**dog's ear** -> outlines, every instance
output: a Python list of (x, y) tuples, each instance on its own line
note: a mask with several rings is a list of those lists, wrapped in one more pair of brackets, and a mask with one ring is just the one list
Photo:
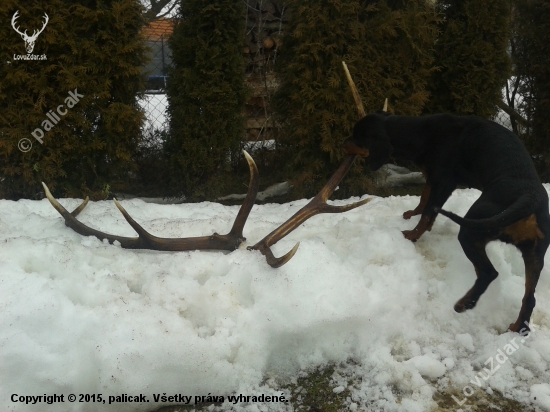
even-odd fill
[(384, 131), (380, 131), (382, 132), (377, 133), (376, 139), (373, 140), (369, 151), (369, 166), (372, 171), (376, 171), (385, 164), (389, 162), (390, 157), (393, 151), (393, 148), (387, 135)]

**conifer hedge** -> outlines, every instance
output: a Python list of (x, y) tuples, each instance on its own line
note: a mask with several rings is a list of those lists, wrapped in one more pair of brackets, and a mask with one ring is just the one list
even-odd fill
[(191, 199), (198, 200), (223, 192), (228, 177), (238, 159), (242, 157), (240, 151), (241, 141), (244, 137), (244, 122), (243, 111), (247, 90), (244, 81), (244, 5), (242, 0), (181, 0), (179, 6), (179, 20), (169, 41), (172, 52), (172, 67), (167, 86), (169, 105), (170, 132), (166, 144), (167, 152), (171, 160), (172, 188)]
[[(391, 110), (401, 115), (419, 115), (428, 99), (426, 85), (433, 67), (431, 53), (438, 30), (438, 17), (430, 2), (419, 0), (385, 2), (350, 0), (289, 0), (287, 5), (292, 15), (284, 37), (277, 64), (281, 85), (275, 97), (275, 104), (283, 130), (279, 147), (288, 150), (287, 165), (297, 196), (313, 196), (332, 173), (344, 155), (341, 148), (342, 141), (351, 134), (351, 129), (357, 120), (357, 112), (342, 67), (342, 60), (346, 61), (368, 112), (381, 109), (384, 99), (388, 96)], [(335, 195), (341, 197), (364, 193), (370, 182), (361, 171), (365, 164), (359, 162), (346, 178)]]
[(497, 102), (502, 100), (502, 91), (510, 74), (510, 58), (507, 52), (510, 38), (510, 29), (511, 9), (509, 0), (438, 0), (436, 4), (439, 11), (444, 17), (441, 26), (441, 34), (438, 38), (435, 47), (435, 63), (439, 69), (434, 74), (429, 87), (432, 97), (426, 108), (427, 113), (449, 112), (461, 115), (476, 115), (487, 118), (494, 116), (498, 111)]
[(550, 2), (543, 0), (515, 0), (515, 11), (514, 15), (515, 29), (515, 35), (512, 52), (514, 61), (515, 75), (519, 77), (520, 83), (519, 92), (522, 97), (519, 107), (530, 123), (523, 136), (526, 144), (531, 153), (536, 154), (535, 159), (540, 171), (544, 174), (544, 181), (548, 181), (550, 177), (550, 25)]
[[(42, 197), (41, 181), (45, 181), (58, 196), (78, 196), (89, 195), (93, 198), (105, 197), (109, 189), (121, 189), (128, 176), (128, 171), (134, 169), (133, 158), (139, 138), (143, 114), (136, 102), (136, 97), (143, 88), (141, 72), (145, 59), (145, 42), (139, 35), (143, 24), (140, 0), (54, 0), (47, 2), (30, 0), (23, 3), (16, 0), (0, 1), (0, 39), (0, 121), (0, 197), (14, 199), (25, 197)], [(20, 11), (15, 25), (31, 34), (42, 26), (45, 12), (49, 17), (49, 22), (36, 41), (33, 54), (46, 56), (47, 60), (18, 60), (14, 55), (27, 55), (21, 36), (15, 32), (9, 23), (16, 11)], [(70, 108), (68, 99), (71, 92), (79, 101)], [(40, 136), (37, 128), (43, 129), (42, 145), (31, 133)], [(18, 147), (18, 142), (25, 151), (32, 142), (32, 148), (24, 153)], [(61, 104), (61, 114), (56, 111)]]

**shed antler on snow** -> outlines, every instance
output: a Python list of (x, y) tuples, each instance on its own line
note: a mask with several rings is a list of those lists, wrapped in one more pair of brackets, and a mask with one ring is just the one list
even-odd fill
[[(76, 219), (77, 215), (85, 208), (88, 198), (72, 212), (68, 212), (51, 194), (47, 186), (43, 183), (46, 194), (51, 204), (63, 216), (66, 225), (83, 236), (94, 236), (102, 240), (106, 239), (111, 243), (118, 241), (123, 248), (134, 249), (147, 249), (167, 251), (204, 250), (236, 250), (245, 239), (242, 234), (243, 228), (255, 201), (259, 184), (258, 170), (252, 158), (244, 151), (245, 157), (249, 165), (251, 176), (247, 195), (238, 213), (232, 228), (228, 234), (222, 235), (215, 233), (211, 236), (184, 238), (159, 238), (149, 233), (138, 224), (115, 199), (114, 202), (127, 221), (138, 234), (137, 238), (124, 237), (108, 234), (91, 228)], [(269, 248), (283, 238), (312, 216), (322, 213), (342, 213), (353, 209), (365, 204), (372, 199), (367, 199), (344, 206), (333, 206), (326, 203), (329, 198), (352, 165), (357, 155), (347, 155), (338, 169), (321, 190), (311, 201), (280, 226), (255, 245), (248, 248), (250, 250), (258, 250), (265, 256), (269, 265), (275, 268), (282, 266), (292, 258), (298, 249), (298, 242), (289, 253), (277, 259)], [(347, 67), (343, 61), (348, 82), (351, 88), (358, 111), (360, 117), (366, 116), (361, 101)]]
[[(294, 246), (292, 250), (280, 258), (276, 258), (271, 251), (270, 247), (295, 229), (302, 223), (314, 215), (322, 213), (340, 213), (348, 211), (367, 203), (372, 199), (367, 199), (344, 206), (332, 206), (325, 203), (349, 170), (358, 155), (347, 155), (337, 170), (322, 189), (311, 201), (280, 226), (255, 245), (247, 248), (258, 250), (265, 256), (269, 265), (275, 268), (282, 266), (292, 258), (296, 252), (299, 246), (299, 242)], [(360, 119), (366, 115), (362, 103), (361, 99), (349, 72), (346, 63), (342, 62), (349, 85), (351, 89)], [(387, 98), (384, 107), (385, 112), (387, 108)]]
[(115, 199), (114, 201), (117, 207), (134, 230), (138, 233), (138, 237), (134, 238), (112, 235), (90, 228), (79, 221), (75, 218), (84, 208), (88, 202), (88, 198), (77, 208), (71, 214), (53, 197), (45, 184), (43, 183), (46, 194), (51, 204), (63, 217), (67, 226), (83, 236), (94, 236), (101, 240), (107, 239), (111, 244), (116, 241), (120, 242), (121, 247), (129, 249), (146, 249), (166, 251), (211, 250), (227, 250), (232, 251), (238, 248), (245, 239), (242, 234), (244, 226), (255, 201), (258, 190), (259, 182), (258, 169), (253, 159), (244, 151), (245, 157), (248, 163), (251, 175), (247, 195), (237, 215), (232, 228), (228, 234), (222, 235), (215, 233), (210, 236), (183, 238), (160, 238), (149, 233), (138, 224)]

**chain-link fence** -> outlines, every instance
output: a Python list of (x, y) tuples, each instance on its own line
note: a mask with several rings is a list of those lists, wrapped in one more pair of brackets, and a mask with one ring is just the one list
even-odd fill
[(508, 81), (503, 93), (503, 99), (499, 106), (499, 111), (495, 117), (494, 121), (504, 126), (520, 136), (524, 136), (528, 131), (529, 122), (525, 112), (524, 98), (518, 91), (521, 83), (521, 79), (517, 77), (511, 77)]
[(139, 102), (145, 111), (147, 118), (144, 127), (146, 141), (164, 132), (168, 129), (168, 121), (166, 115), (168, 103), (166, 92), (167, 69), (171, 62), (171, 54), (167, 42), (168, 37), (171, 35), (174, 25), (174, 19), (160, 18), (149, 23), (144, 32), (150, 51), (151, 60), (144, 70), (144, 74), (147, 79), (145, 97)]
[(245, 107), (246, 127), (245, 140), (249, 142), (257, 142), (256, 147), (262, 147), (266, 145), (271, 147), (276, 137), (278, 127), (275, 121), (271, 104), (272, 97), (278, 85), (274, 71), (274, 67), (277, 57), (277, 49), (281, 45), (285, 23), (288, 19), (284, 1), (280, 0), (246, 0), (246, 32), (244, 53), (246, 61), (246, 82), (251, 90), (252, 94)]
[[(246, 127), (244, 140), (257, 147), (272, 146), (277, 134), (278, 129), (271, 104), (272, 97), (278, 86), (274, 70), (278, 49), (282, 42), (285, 27), (289, 17), (284, 0), (244, 0), (246, 4), (245, 47), (243, 51), (246, 63), (246, 81), (251, 91), (251, 96), (245, 106)], [(171, 62), (171, 55), (167, 40), (173, 30), (175, 19), (159, 18), (149, 23), (144, 32), (150, 49), (151, 61), (145, 68), (144, 73), (147, 78), (147, 86), (145, 96), (140, 102), (146, 113), (147, 119), (144, 126), (146, 141), (158, 141), (158, 136), (168, 131), (168, 120), (166, 114), (168, 103), (165, 91), (167, 78), (167, 68)], [(500, 110), (493, 120), (520, 135), (527, 133), (528, 122), (523, 113), (523, 98), (517, 91), (521, 81), (513, 76), (503, 91), (503, 101), (499, 106)]]
[[(288, 18), (283, 0), (245, 0), (246, 5), (245, 46), (243, 51), (246, 64), (246, 81), (251, 91), (251, 96), (245, 107), (246, 130), (243, 141), (256, 142), (255, 147), (272, 146), (277, 130), (271, 106), (271, 98), (278, 84), (275, 78), (274, 67), (277, 56), (277, 48), (282, 40), (284, 25)], [(144, 33), (150, 48), (151, 61), (144, 70), (147, 80), (147, 89), (144, 99), (140, 102), (146, 113), (147, 119), (144, 127), (146, 141), (167, 131), (169, 126), (166, 114), (168, 102), (165, 92), (167, 67), (172, 63), (167, 40), (173, 30), (175, 19), (159, 18), (151, 22), (145, 29)]]

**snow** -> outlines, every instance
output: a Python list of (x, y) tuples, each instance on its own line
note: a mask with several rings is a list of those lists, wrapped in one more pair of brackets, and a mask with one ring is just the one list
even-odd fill
[(387, 164), (382, 166), (379, 170), (374, 173), (376, 186), (381, 187), (395, 187), (413, 184), (425, 184), (426, 180), (421, 172), (412, 172), (407, 168), (391, 164)]
[(141, 107), (144, 111), (146, 116), (145, 127), (146, 129), (155, 130), (163, 130), (167, 128), (167, 115), (168, 99), (166, 94), (145, 94), (138, 102)]
[[(475, 272), (457, 242), (458, 225), (440, 216), (431, 231), (414, 244), (403, 238), (401, 231), (415, 227), (418, 217), (403, 221), (402, 213), (417, 206), (418, 196), (378, 198), (348, 213), (316, 215), (272, 248), (279, 257), (300, 240), (300, 247), (292, 260), (280, 269), (271, 269), (260, 253), (246, 250), (303, 206), (308, 200), (254, 206), (244, 230), (248, 243), (232, 253), (199, 251), (176, 253), (126, 250), (71, 231), (47, 201), (0, 201), (0, 411), (149, 411), (171, 402), (154, 402), (153, 395), (224, 396), (236, 394), (287, 396), (276, 383), (294, 382), (302, 372), (335, 363), (334, 392), (350, 391), (349, 410), (424, 412), (436, 405), (432, 398), (437, 389), (457, 391), (466, 402), (471, 391), (499, 392), (544, 411), (550, 411), (550, 275), (545, 267), (537, 289), (537, 304), (532, 319), (534, 332), (525, 337), (505, 331), (518, 315), (524, 288), (524, 271), (521, 256), (514, 247), (496, 242), (489, 244), (488, 253), (500, 274), (480, 300), (476, 308), (461, 314), (454, 313), (453, 304), (474, 284)], [(134, 199), (121, 201), (125, 209), (150, 232), (163, 237), (198, 236), (228, 232), (239, 207), (213, 203), (157, 205)], [(86, 224), (109, 233), (134, 237), (134, 232), (111, 202), (91, 202), (78, 218)], [(103, 399), (124, 394), (132, 396), (145, 395), (149, 403), (93, 404), (66, 401), (69, 394), (102, 394)], [(290, 405), (279, 402), (227, 402), (222, 410), (290, 411)], [(475, 190), (456, 190), (445, 208), (463, 215), (480, 193)], [(64, 403), (25, 405), (24, 396), (64, 394)], [(59, 200), (70, 211), (81, 202), (75, 199)], [(500, 368), (488, 375), (490, 358)], [(340, 206), (360, 199), (332, 202)]]

